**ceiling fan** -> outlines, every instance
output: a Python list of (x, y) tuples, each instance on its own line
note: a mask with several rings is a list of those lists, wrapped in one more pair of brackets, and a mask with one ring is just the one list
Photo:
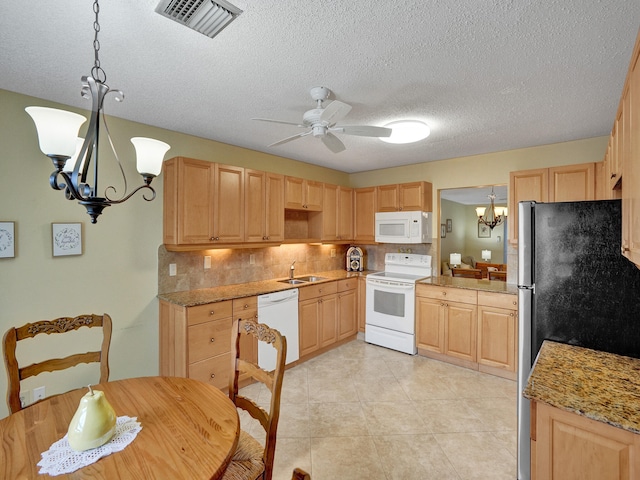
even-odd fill
[(299, 138), (309, 135), (320, 138), (327, 148), (334, 153), (338, 153), (346, 149), (343, 143), (333, 132), (351, 135), (374, 137), (389, 137), (393, 130), (389, 128), (372, 126), (341, 126), (335, 125), (348, 114), (352, 107), (335, 99), (324, 108), (322, 106), (323, 102), (330, 96), (331, 90), (326, 87), (319, 86), (310, 89), (311, 98), (317, 103), (316, 108), (304, 112), (302, 123), (298, 123), (264, 118), (251, 118), (254, 120), (291, 125), (307, 129), (307, 131), (288, 137), (269, 145), (269, 147), (280, 145)]

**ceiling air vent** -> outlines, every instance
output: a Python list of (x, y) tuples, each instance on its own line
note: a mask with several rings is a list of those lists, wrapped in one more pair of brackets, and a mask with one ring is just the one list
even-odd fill
[(209, 0), (162, 0), (154, 10), (164, 16), (212, 38), (215, 36), (237, 17), (242, 13), (242, 10), (224, 0), (219, 0), (215, 1)]

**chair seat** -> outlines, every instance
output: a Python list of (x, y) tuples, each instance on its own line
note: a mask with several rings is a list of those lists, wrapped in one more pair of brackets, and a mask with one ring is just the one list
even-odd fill
[(263, 461), (264, 447), (253, 437), (241, 429), (237, 448), (232, 459), (221, 480), (255, 480), (261, 477), (265, 469)]

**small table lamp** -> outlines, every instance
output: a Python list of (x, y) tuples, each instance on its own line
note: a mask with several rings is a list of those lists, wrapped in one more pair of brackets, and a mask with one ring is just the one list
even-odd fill
[(449, 263), (452, 268), (461, 266), (461, 254), (457, 253), (451, 253), (450, 255), (450, 259)]
[(491, 259), (491, 251), (489, 250), (482, 250), (481, 257), (485, 262), (489, 262)]

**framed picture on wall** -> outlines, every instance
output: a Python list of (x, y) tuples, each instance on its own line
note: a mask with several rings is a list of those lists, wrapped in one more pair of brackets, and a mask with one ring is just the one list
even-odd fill
[(82, 223), (52, 223), (52, 242), (53, 256), (82, 255)]
[(15, 222), (6, 222), (2, 221), (0, 224), (0, 258), (11, 258), (15, 257)]
[(491, 230), (487, 225), (480, 223), (478, 223), (478, 238), (491, 238)]
[(452, 232), (452, 219), (446, 219), (446, 232)]
[(446, 234), (447, 230), (446, 228), (446, 224), (441, 224), (441, 238), (446, 238)]

